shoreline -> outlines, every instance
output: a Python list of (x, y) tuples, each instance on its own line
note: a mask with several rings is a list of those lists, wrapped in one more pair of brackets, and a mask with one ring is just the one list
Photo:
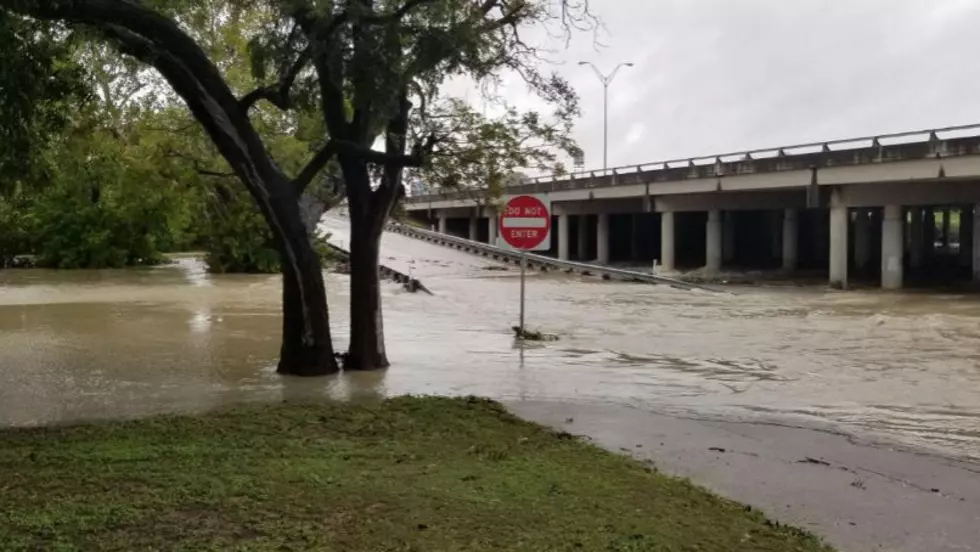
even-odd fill
[(195, 416), (157, 416), (137, 421), (0, 431), (0, 479), (5, 481), (0, 506), (0, 546), (3, 550), (132, 550), (136, 549), (253, 550), (473, 550), (698, 550), (716, 552), (745, 549), (761, 552), (832, 552), (819, 536), (769, 520), (760, 512), (581, 440), (514, 416), (498, 402), (475, 397), (402, 397), (367, 405), (333, 401), (299, 401), (230, 407)]
[(661, 414), (625, 406), (539, 401), (503, 401), (511, 411), (522, 418), (583, 437), (600, 446), (652, 464), (665, 473), (688, 478), (714, 492), (763, 511), (767, 516), (817, 533), (842, 551), (955, 552), (975, 550), (980, 538), (980, 464), (876, 443), (865, 443), (849, 435), (824, 430), (749, 421), (701, 420)]
[[(886, 550), (890, 552), (958, 552), (975, 550), (980, 538), (980, 462), (950, 456), (925, 448), (847, 432), (831, 424), (811, 424), (789, 418), (732, 420), (719, 416), (696, 418), (696, 412), (656, 412), (622, 404), (503, 399), (499, 400), (514, 416), (580, 437), (611, 452), (626, 455), (669, 475), (684, 477), (716, 494), (746, 505), (776, 521), (812, 532), (843, 552)], [(61, 424), (44, 424), (54, 430), (112, 420), (78, 420)], [(212, 410), (176, 414), (197, 417), (212, 414)], [(120, 419), (131, 423), (157, 416)], [(245, 402), (241, 407), (258, 408), (262, 403)]]

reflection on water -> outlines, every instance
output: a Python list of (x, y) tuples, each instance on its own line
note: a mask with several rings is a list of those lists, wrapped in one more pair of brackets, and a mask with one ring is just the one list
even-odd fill
[[(407, 261), (437, 296), (408, 294), (393, 284), (385, 287), (386, 328), (393, 368), (386, 373), (358, 373), (314, 380), (282, 378), (273, 373), (278, 348), (280, 283), (277, 276), (208, 276), (199, 261), (185, 257), (172, 266), (120, 271), (68, 272), (29, 270), (0, 271), (0, 424), (23, 425), (103, 417), (129, 417), (169, 411), (195, 411), (229, 403), (331, 397), (360, 400), (405, 393), (479, 394), (502, 398), (545, 398), (569, 401), (615, 402), (705, 416), (792, 419), (826, 422), (849, 431), (894, 439), (950, 454), (980, 457), (980, 297), (872, 293), (837, 293), (809, 290), (758, 290), (729, 295), (535, 275), (528, 284), (528, 324), (561, 335), (559, 343), (516, 349), (509, 330), (517, 313), (516, 273), (482, 270), (487, 262), (399, 237), (386, 237), (385, 245)], [(347, 277), (328, 277), (331, 312), (339, 347), (346, 341)]]

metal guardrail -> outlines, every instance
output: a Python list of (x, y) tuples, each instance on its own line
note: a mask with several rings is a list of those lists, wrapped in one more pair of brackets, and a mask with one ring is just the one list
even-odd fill
[[(568, 186), (554, 186), (559, 183), (610, 177), (614, 186), (616, 177), (654, 171), (711, 166), (721, 166), (727, 163), (742, 163), (769, 159), (786, 160), (817, 154), (856, 152), (871, 149), (881, 150), (885, 147), (921, 144), (937, 144), (945, 140), (980, 137), (980, 123), (861, 137), (747, 150), (693, 157), (671, 159), (597, 170), (584, 170), (558, 175), (552, 175), (529, 178), (507, 185), (507, 188), (518, 188), (550, 183), (552, 186), (540, 187), (540, 191), (560, 191)], [(486, 188), (474, 188), (446, 194), (433, 191), (425, 195), (406, 198), (407, 203), (416, 203), (442, 199), (446, 196), (473, 197), (482, 195)]]
[[(599, 276), (604, 279), (649, 283), (659, 285), (665, 285), (679, 289), (718, 292), (722, 291), (710, 287), (646, 273), (584, 263), (561, 260), (527, 252), (527, 267), (531, 269), (536, 268), (543, 271), (551, 269), (565, 272)], [(518, 251), (502, 248), (488, 244), (420, 228), (397, 222), (389, 222), (385, 230), (430, 242), (510, 263), (519, 264), (521, 255)]]
[[(418, 279), (382, 264), (379, 264), (379, 275), (383, 278), (392, 280), (397, 283), (401, 284), (406, 290), (413, 293), (418, 291), (422, 291), (429, 295), (434, 295), (432, 291), (422, 284)], [(333, 243), (326, 243), (329, 248), (344, 258), (349, 260), (350, 252), (346, 249)]]

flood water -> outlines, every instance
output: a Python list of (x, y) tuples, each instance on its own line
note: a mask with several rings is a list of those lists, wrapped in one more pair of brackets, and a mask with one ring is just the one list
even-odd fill
[[(79, 272), (32, 270), (0, 271), (0, 425), (25, 425), (205, 409), (230, 403), (319, 397), (356, 398), (403, 394), (478, 394), (504, 399), (526, 398), (619, 403), (699, 417), (720, 417), (824, 425), (848, 433), (923, 447), (943, 454), (980, 459), (980, 296), (827, 291), (814, 289), (741, 289), (733, 293), (694, 292), (557, 275), (532, 274), (528, 283), (528, 325), (559, 335), (561, 341), (519, 350), (509, 329), (517, 319), (518, 280), (516, 270), (487, 269), (494, 263), (399, 236), (385, 236), (387, 262), (408, 266), (436, 295), (410, 294), (391, 284), (384, 289), (385, 327), (392, 368), (384, 373), (348, 374), (312, 380), (277, 377), (274, 371), (280, 329), (278, 276), (211, 276), (197, 258), (182, 258), (172, 265), (145, 269)], [(338, 350), (346, 344), (347, 277), (328, 275), (328, 294)], [(343, 228), (334, 226), (335, 239), (344, 240)]]

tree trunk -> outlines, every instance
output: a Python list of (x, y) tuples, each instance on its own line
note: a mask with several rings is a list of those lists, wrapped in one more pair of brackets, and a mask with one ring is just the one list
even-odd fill
[(198, 44), (171, 19), (138, 2), (123, 1), (81, 0), (50, 2), (5, 0), (1, 9), (47, 20), (59, 20), (97, 27), (106, 37), (118, 42), (121, 51), (155, 67), (183, 100), (209, 136), (217, 149), (254, 198), (275, 238), (283, 270), (283, 338), (278, 373), (307, 376), (324, 375), (338, 371), (331, 341), (325, 291), (320, 260), (308, 238), (292, 183), (276, 165), (248, 117), (248, 106), (237, 99), (218, 69)]
[(276, 238), (282, 266), (283, 284), (283, 328), (280, 358), (277, 370), (279, 374), (302, 376), (319, 376), (337, 373), (338, 367), (332, 345), (326, 296), (320, 259), (313, 248), (299, 212), (299, 206), (294, 199), (285, 198), (270, 205), (272, 213), (265, 215)]
[(350, 340), (347, 358), (344, 367), (350, 370), (374, 370), (386, 368), (390, 365), (386, 353), (384, 336), (379, 267), (380, 243), (383, 224), (387, 213), (351, 205), (350, 214), (351, 233), (350, 258), (351, 289), (350, 294)]

